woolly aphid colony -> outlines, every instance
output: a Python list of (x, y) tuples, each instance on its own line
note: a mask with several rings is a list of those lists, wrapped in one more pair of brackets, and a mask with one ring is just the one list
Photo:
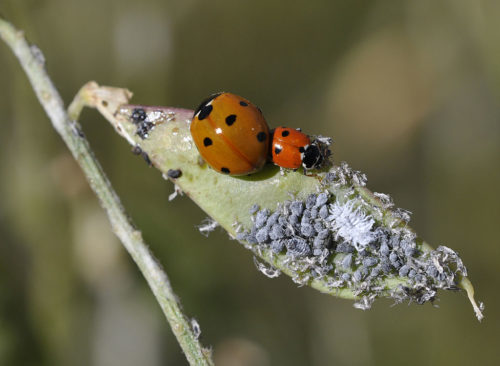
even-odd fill
[[(330, 290), (348, 287), (361, 299), (354, 305), (361, 309), (368, 309), (376, 298), (381, 296), (393, 298), (396, 302), (413, 301), (420, 304), (434, 300), (438, 289), (456, 289), (458, 275), (467, 276), (466, 269), (457, 253), (443, 245), (432, 251), (422, 251), (421, 242), (407, 225), (410, 217), (409, 212), (394, 208), (389, 196), (382, 194), (375, 194), (383, 206), (371, 204), (355, 193), (356, 186), (365, 186), (366, 177), (350, 168), (345, 162), (338, 167), (334, 167), (322, 178), (322, 191), (310, 195), (304, 200), (291, 200), (280, 203), (275, 210), (261, 209), (255, 204), (251, 209), (254, 224), (249, 231), (240, 232), (236, 238), (255, 253), (266, 251), (272, 256), (284, 256), (284, 264), (293, 275), (293, 280), (300, 285), (308, 284), (312, 279), (323, 279)], [(270, 277), (276, 277), (280, 271), (256, 261), (257, 268)], [(402, 280), (399, 286), (389, 290), (383, 281), (388, 278), (398, 278)], [(389, 210), (397, 220), (384, 220), (383, 210)], [(341, 197), (335, 197), (330, 191), (338, 192), (340, 187), (346, 189)]]

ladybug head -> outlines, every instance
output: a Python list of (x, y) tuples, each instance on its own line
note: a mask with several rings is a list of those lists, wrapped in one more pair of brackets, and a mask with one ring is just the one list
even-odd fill
[(312, 143), (305, 148), (302, 159), (302, 166), (307, 170), (312, 169), (316, 169), (321, 167), (324, 158), (322, 152), (317, 143), (317, 141), (313, 141)]

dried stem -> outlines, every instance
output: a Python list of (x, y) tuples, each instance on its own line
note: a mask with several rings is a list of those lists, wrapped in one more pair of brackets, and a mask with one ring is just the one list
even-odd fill
[(72, 108), (71, 119), (66, 111), (61, 97), (49, 77), (44, 67), (43, 55), (36, 46), (30, 46), (26, 40), (22, 31), (18, 30), (12, 25), (0, 17), (0, 36), (14, 52), (27, 75), (38, 98), (50, 119), (54, 127), (61, 136), (75, 159), (81, 167), (90, 185), (107, 213), (114, 232), (119, 238), (142, 272), (162, 309), (172, 329), (190, 364), (203, 365), (212, 365), (211, 352), (203, 347), (197, 339), (199, 335), (193, 331), (190, 321), (182, 311), (180, 302), (171, 287), (168, 277), (150, 251), (142, 238), (141, 232), (135, 229), (133, 224), (126, 214), (117, 195), (92, 152), (88, 143), (75, 120), (82, 105), (81, 98), (77, 96)]

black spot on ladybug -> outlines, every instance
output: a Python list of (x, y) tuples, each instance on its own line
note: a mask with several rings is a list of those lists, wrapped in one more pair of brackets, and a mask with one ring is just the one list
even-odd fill
[(274, 151), (277, 156), (279, 153), (281, 153), (282, 149), (281, 147), (275, 147)]
[(232, 114), (228, 116), (227, 116), (225, 120), (227, 125), (230, 126), (236, 121), (237, 116), (233, 114)]
[(266, 140), (267, 136), (268, 135), (264, 132), (259, 132), (257, 135), (257, 140), (260, 142), (264, 142)]
[(181, 177), (182, 175), (182, 171), (179, 169), (169, 169), (167, 172), (167, 176), (172, 179), (176, 179)]
[(245, 101), (241, 101), (238, 103), (242, 106), (246, 106), (244, 107), (248, 106), (248, 103), (244, 102)]
[(221, 170), (222, 173), (229, 174), (230, 172), (231, 171), (227, 168), (226, 167), (222, 167)]
[(204, 137), (203, 143), (205, 147), (207, 147), (211, 145), (212, 145), (213, 142), (212, 141), (210, 138), (206, 137), (205, 139)]
[(201, 120), (202, 120), (209, 116), (209, 115), (212, 111), (213, 110), (213, 106), (211, 105), (206, 105), (208, 106), (203, 106), (200, 111), (198, 115), (198, 119)]
[(282, 131), (282, 137), (286, 137), (291, 133), (287, 130), (283, 130), (285, 131)]
[(213, 94), (203, 100), (195, 111), (194, 114), (195, 115), (207, 104), (211, 101), (223, 93), (215, 93), (217, 94)]
[(145, 120), (147, 116), (145, 110), (141, 108), (136, 108), (132, 111), (131, 118), (134, 124), (137, 124), (144, 121)]
[(299, 147), (299, 151), (300, 153), (304, 153), (305, 151), (304, 147), (300, 146), (302, 147)]

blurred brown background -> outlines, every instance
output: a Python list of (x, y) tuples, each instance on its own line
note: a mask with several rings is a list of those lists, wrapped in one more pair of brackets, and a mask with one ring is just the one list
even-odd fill
[[(368, 185), (373, 191), (391, 193), (397, 205), (413, 212), (412, 226), (434, 246), (444, 244), (458, 251), (467, 265), (479, 299), (486, 303), (485, 321), (479, 325), (464, 294), (441, 293), (440, 307), (398, 305), (382, 299), (368, 312), (353, 309), (352, 302), (329, 297), (308, 288), (298, 288), (287, 276), (272, 281), (255, 270), (250, 253), (218, 229), (207, 240), (196, 229), (206, 215), (185, 196), (167, 202), (174, 187), (130, 152), (130, 148), (94, 110), (85, 110), (81, 120), (85, 133), (126, 208), (165, 267), (187, 313), (200, 321), (203, 343), (214, 347), (217, 365), (499, 365), (500, 205), (500, 84), (500, 3), (495, 1), (397, 0), (236, 1), (160, 0), (131, 1), (0, 0), (0, 12), (22, 30), (45, 54), (48, 70), (67, 104), (87, 80), (132, 89), (135, 103), (193, 108), (206, 96), (221, 89), (243, 95), (261, 107), (272, 127), (282, 124), (334, 137), (335, 161), (345, 161), (368, 175)], [(109, 228), (108, 222), (80, 171), (45, 116), (16, 60), (4, 43), (0, 45), (0, 365), (183, 365), (187, 364), (147, 285)]]

